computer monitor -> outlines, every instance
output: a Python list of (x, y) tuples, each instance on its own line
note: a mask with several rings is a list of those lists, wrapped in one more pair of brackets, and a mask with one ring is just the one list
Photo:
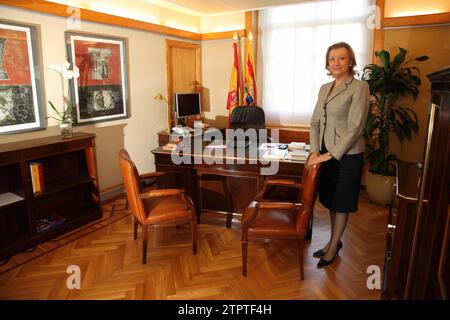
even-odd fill
[(201, 115), (201, 108), (200, 93), (196, 92), (191, 93), (175, 93), (175, 105), (176, 109), (177, 117), (180, 118), (197, 115)]

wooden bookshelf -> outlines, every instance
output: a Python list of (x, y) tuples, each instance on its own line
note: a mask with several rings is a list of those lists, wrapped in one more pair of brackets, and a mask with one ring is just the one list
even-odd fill
[[(101, 217), (101, 210), (99, 196), (95, 154), (95, 134), (77, 132), (72, 138), (64, 139), (60, 136), (54, 136), (12, 143), (0, 144), (0, 259), (7, 257), (79, 227)], [(30, 162), (37, 162), (42, 164), (43, 191), (37, 193), (33, 192), (32, 175), (30, 168)], [(41, 219), (55, 215), (65, 218), (64, 222), (47, 230), (38, 232), (36, 226), (37, 219)]]

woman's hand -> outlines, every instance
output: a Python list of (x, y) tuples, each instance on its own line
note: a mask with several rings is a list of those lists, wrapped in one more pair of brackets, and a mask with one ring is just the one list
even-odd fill
[(312, 165), (328, 161), (332, 159), (333, 157), (330, 152), (327, 152), (327, 153), (319, 155), (318, 154), (312, 155), (311, 156), (308, 165)]
[(307, 164), (308, 166), (313, 164), (310, 163), (316, 158), (320, 156), (320, 153), (316, 152), (312, 153), (311, 153)]

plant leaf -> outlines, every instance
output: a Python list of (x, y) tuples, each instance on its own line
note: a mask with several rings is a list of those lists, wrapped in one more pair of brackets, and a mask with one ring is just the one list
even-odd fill
[(420, 61), (425, 61), (429, 59), (429, 57), (425, 55), (415, 58), (415, 60)]
[[(49, 101), (49, 103), (52, 109), (58, 114), (59, 118), (62, 118), (62, 114), (57, 110), (51, 101)], [(54, 118), (53, 116), (52, 118)], [(58, 121), (60, 121), (59, 119)]]

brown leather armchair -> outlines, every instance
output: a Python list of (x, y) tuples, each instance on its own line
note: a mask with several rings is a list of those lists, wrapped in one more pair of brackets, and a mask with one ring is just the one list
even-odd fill
[[(146, 192), (142, 192), (138, 171), (129, 156), (126, 150), (122, 149), (119, 153), (119, 163), (121, 172), (125, 186), (128, 201), (130, 209), (134, 217), (134, 239), (137, 240), (137, 226), (139, 223), (142, 227), (143, 241), (143, 264), (146, 264), (148, 233), (148, 226), (175, 226), (187, 223), (190, 223), (192, 228), (192, 239), (193, 253), (196, 254), (197, 248), (197, 222), (195, 206), (190, 198), (180, 189), (156, 189)], [(165, 173), (157, 172), (154, 176), (159, 176)]]
[[(303, 281), (304, 277), (303, 264), (303, 243), (307, 235), (312, 219), (314, 206), (317, 193), (317, 185), (320, 163), (312, 166), (304, 166), (301, 184), (294, 181), (280, 179), (266, 180), (262, 191), (255, 197), (253, 202), (245, 209), (242, 219), (242, 245), (243, 275), (247, 276), (247, 259), (248, 241), (253, 240), (260, 241), (283, 240), (298, 240), (298, 248), (300, 271), (300, 276)], [(275, 187), (279, 187), (288, 188), (293, 187), (299, 189), (298, 202), (274, 202), (268, 197), (269, 189)]]

